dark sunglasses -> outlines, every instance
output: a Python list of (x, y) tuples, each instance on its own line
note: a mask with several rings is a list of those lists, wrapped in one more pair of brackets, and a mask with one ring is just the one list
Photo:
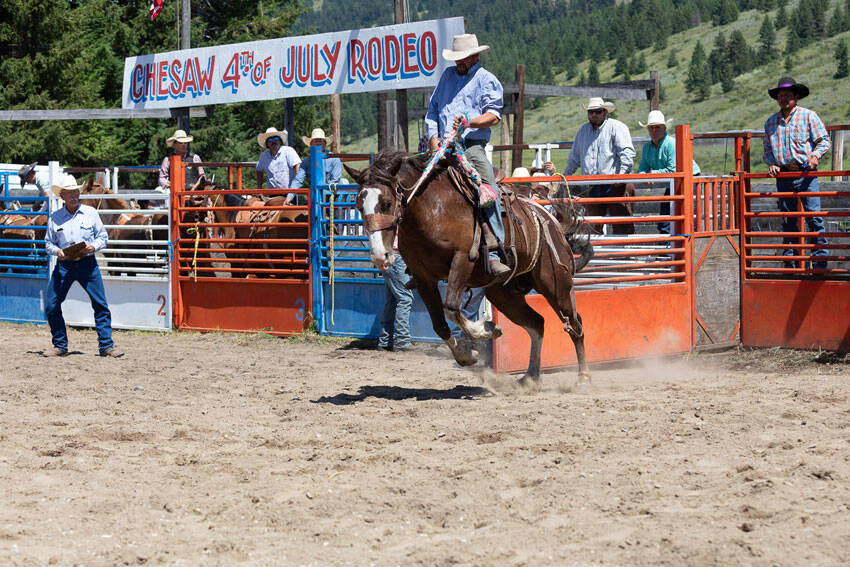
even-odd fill
[(604, 110), (606, 109), (595, 109), (591, 110), (586, 111), (590, 114), (601, 114), (606, 111)]
[(276, 142), (280, 144), (282, 144), (282, 141), (280, 137), (272, 137), (268, 139), (267, 140), (266, 144), (268, 145), (271, 142)]

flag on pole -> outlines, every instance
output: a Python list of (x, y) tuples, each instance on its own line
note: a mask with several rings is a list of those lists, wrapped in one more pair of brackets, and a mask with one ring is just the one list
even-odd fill
[(159, 15), (162, 9), (163, 3), (164, 0), (152, 0), (150, 8), (150, 15), (152, 21)]

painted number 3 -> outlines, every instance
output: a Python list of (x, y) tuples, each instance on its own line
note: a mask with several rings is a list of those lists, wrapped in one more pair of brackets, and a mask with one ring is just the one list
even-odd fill
[(163, 295), (158, 295), (157, 300), (160, 304), (157, 314), (159, 316), (166, 316), (167, 314), (165, 309), (166, 307), (166, 297)]
[(298, 311), (295, 316), (298, 321), (303, 321), (305, 316), (305, 301), (302, 297), (296, 300), (295, 305), (298, 309)]

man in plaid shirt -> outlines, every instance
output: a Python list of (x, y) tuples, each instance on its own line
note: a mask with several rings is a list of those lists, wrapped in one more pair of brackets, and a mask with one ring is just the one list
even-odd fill
[[(777, 100), (780, 110), (765, 121), (764, 160), (769, 167), (769, 174), (775, 177), (779, 172), (810, 171), (816, 170), (820, 158), (831, 148), (825, 125), (814, 111), (798, 106), (796, 102), (809, 94), (809, 88), (789, 77), (784, 77), (779, 80), (777, 87), (769, 90), (769, 95)], [(818, 192), (818, 177), (778, 178), (776, 184), (778, 192)], [(809, 239), (809, 243), (815, 245), (812, 254), (812, 268), (817, 269), (827, 269), (827, 251), (819, 246), (827, 244), (826, 237), (818, 236)], [(820, 196), (799, 197), (805, 211), (820, 211)], [(807, 217), (808, 232), (823, 233), (825, 229), (823, 217)], [(798, 198), (779, 198), (779, 211), (789, 212), (798, 210)], [(785, 217), (783, 221), (783, 232), (798, 232), (798, 218)], [(803, 249), (798, 252), (789, 248), (784, 251), (785, 256), (802, 255)], [(792, 237), (784, 237), (783, 244), (794, 244), (799, 239)], [(794, 268), (796, 263), (786, 260), (785, 267)]]

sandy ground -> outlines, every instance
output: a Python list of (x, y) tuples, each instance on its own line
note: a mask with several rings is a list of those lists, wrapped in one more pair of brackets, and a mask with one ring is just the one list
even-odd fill
[(46, 328), (0, 324), (0, 565), (610, 565), (848, 565), (850, 557), (850, 356), (777, 350), (733, 351), (594, 369), (595, 392), (567, 393), (574, 371), (546, 374), (540, 394), (512, 392), (509, 377), (456, 367), (442, 347), (419, 344), (414, 352), (391, 353), (372, 351), (367, 343), (330, 339), (283, 340), (261, 335), (116, 332), (123, 359), (99, 359), (93, 330), (71, 332), (73, 354), (63, 359), (42, 356), (50, 343)]

